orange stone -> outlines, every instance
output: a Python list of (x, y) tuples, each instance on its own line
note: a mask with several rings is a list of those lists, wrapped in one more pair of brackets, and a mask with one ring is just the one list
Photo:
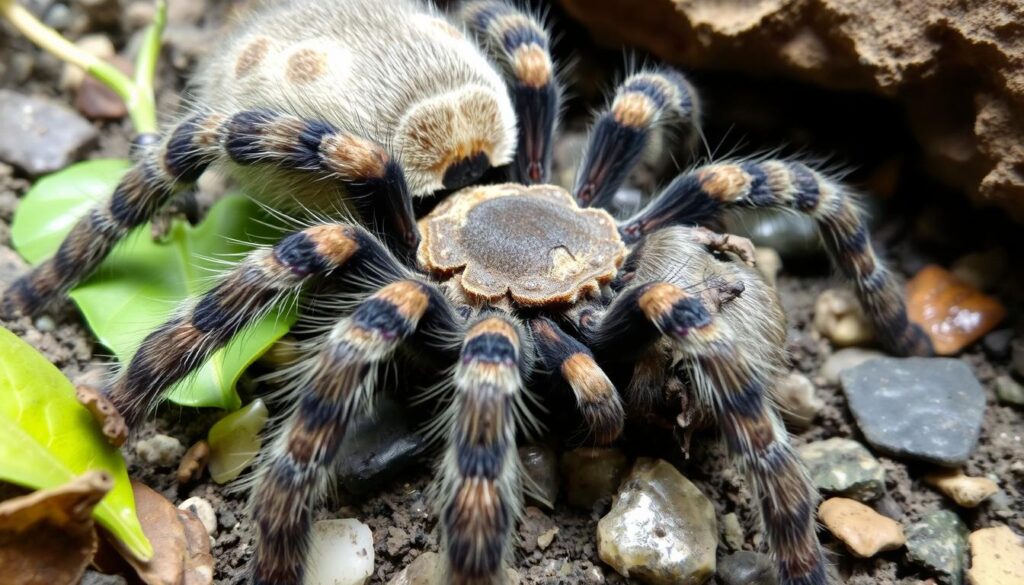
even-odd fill
[(1006, 309), (997, 299), (982, 293), (943, 268), (935, 265), (928, 265), (907, 283), (908, 312), (910, 320), (922, 326), (932, 342), (937, 355), (954, 355), (989, 332), (1006, 317)]

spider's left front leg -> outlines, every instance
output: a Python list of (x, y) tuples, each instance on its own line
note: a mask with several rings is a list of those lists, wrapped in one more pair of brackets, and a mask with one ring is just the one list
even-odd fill
[(554, 132), (560, 106), (560, 92), (554, 72), (554, 64), (551, 57), (548, 34), (543, 25), (537, 18), (504, 2), (495, 0), (484, 0), (467, 3), (460, 15), (465, 24), (481, 41), (492, 56), (500, 63), (509, 79), (511, 98), (516, 111), (519, 135), (515, 158), (512, 164), (512, 180), (524, 184), (546, 183), (549, 179)]
[(778, 368), (768, 356), (778, 344), (764, 339), (756, 333), (761, 326), (751, 321), (740, 334), (734, 326), (735, 319), (758, 319), (757, 313), (727, 316), (714, 304), (732, 305), (728, 285), (709, 297), (693, 296), (677, 285), (665, 282), (649, 282), (634, 286), (621, 294), (609, 308), (593, 335), (595, 350), (599, 356), (636, 354), (664, 337), (668, 338), (691, 371), (699, 399), (709, 408), (720, 425), (729, 450), (749, 473), (761, 504), (760, 510), (770, 551), (776, 560), (781, 585), (825, 585), (827, 581), (824, 556), (816, 534), (815, 512), (818, 496), (801, 462), (788, 442), (787, 434), (768, 398), (768, 393), (778, 377)]
[(299, 402), (276, 446), (268, 468), (260, 477), (252, 498), (253, 516), (257, 529), (256, 548), (251, 565), (254, 585), (298, 585), (302, 584), (314, 510), (352, 414), (365, 407), (374, 390), (376, 374), (380, 366), (389, 361), (401, 343), (417, 338), (434, 347), (437, 339), (455, 335), (458, 327), (455, 315), (445, 298), (431, 286), (415, 280), (400, 280), (386, 286), (359, 304), (350, 317), (341, 320), (326, 337), (324, 345), (310, 363), (304, 378), (297, 386)]

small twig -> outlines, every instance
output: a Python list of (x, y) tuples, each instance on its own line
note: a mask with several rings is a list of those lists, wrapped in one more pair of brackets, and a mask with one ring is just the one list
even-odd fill
[(153, 84), (157, 59), (166, 18), (166, 0), (158, 0), (154, 21), (147, 30), (135, 64), (136, 72), (134, 81), (111, 64), (80, 49), (53, 29), (47, 26), (14, 0), (0, 0), (0, 16), (4, 17), (18, 30), (38, 46), (61, 60), (82, 69), (115, 92), (125, 103), (137, 133), (157, 132), (156, 111)]

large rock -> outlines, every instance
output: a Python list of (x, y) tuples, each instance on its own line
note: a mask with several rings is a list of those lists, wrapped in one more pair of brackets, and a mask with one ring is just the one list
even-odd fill
[(60, 170), (75, 160), (81, 152), (95, 141), (97, 134), (93, 126), (75, 112), (49, 99), (23, 95), (9, 90), (0, 90), (0, 159), (17, 167), (30, 175), (39, 175)]
[(913, 130), (923, 146), (933, 174), (982, 201), (1000, 205), (1024, 221), (1024, 129), (1024, 47), (1018, 27), (1024, 20), (1024, 4), (1011, 0), (966, 3), (959, 0), (906, 0), (899, 2), (877, 2), (873, 0), (560, 0), (570, 15), (582, 22), (601, 43), (640, 46), (673, 63), (696, 69), (726, 69), (761, 75), (781, 75), (833, 89), (867, 91), (893, 97), (905, 106)]
[(666, 461), (641, 457), (623, 483), (610, 512), (599, 521), (597, 533), (599, 557), (622, 575), (654, 585), (702, 585), (714, 574), (717, 534), (715, 511), (709, 500), (688, 480)]
[(842, 386), (857, 423), (869, 443), (877, 449), (896, 456), (913, 458), (949, 467), (960, 465), (973, 453), (978, 441), (985, 405), (984, 391), (970, 369), (961, 361), (945, 358), (877, 358), (840, 373)]

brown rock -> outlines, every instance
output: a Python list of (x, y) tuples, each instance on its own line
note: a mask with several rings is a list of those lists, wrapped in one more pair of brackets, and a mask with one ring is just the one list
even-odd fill
[(184, 485), (197, 480), (202, 474), (206, 467), (210, 457), (210, 448), (208, 442), (201, 440), (195, 443), (186, 451), (181, 460), (177, 471), (176, 478), (178, 483)]
[[(74, 101), (74, 105), (77, 111), (90, 120), (119, 120), (128, 114), (127, 107), (121, 98), (112, 90), (92, 76), (86, 75), (77, 90)], [(109, 61), (124, 73), (131, 75), (132, 71), (132, 64), (126, 59), (117, 55)]]
[(850, 291), (843, 289), (828, 289), (820, 294), (815, 302), (813, 323), (816, 331), (826, 337), (835, 345), (841, 347), (866, 345), (874, 339), (874, 332), (858, 302)]
[(954, 355), (989, 332), (1005, 318), (1007, 309), (996, 299), (984, 294), (956, 278), (953, 274), (938, 266), (930, 265), (920, 271), (907, 285), (908, 314), (911, 320), (921, 325), (929, 336), (938, 355)]
[(601, 43), (640, 46), (668, 61), (688, 68), (721, 69), (785, 76), (832, 89), (870, 91), (892, 97), (905, 106), (914, 132), (923, 145), (930, 170), (940, 179), (971, 194), (978, 201), (998, 205), (1012, 212), (1018, 221), (1024, 220), (1024, 113), (1024, 49), (1019, 28), (1024, 19), (1024, 4), (1010, 0), (965, 3), (958, 0), (908, 0), (882, 3), (871, 0), (762, 0), (747, 2), (713, 0), (560, 0), (570, 15), (582, 22)]
[(960, 470), (955, 471), (947, 471), (926, 475), (924, 481), (955, 501), (958, 505), (968, 508), (973, 508), (999, 491), (998, 484), (991, 480), (983, 477), (968, 477)]
[(978, 530), (969, 535), (969, 542), (971, 553), (971, 567), (967, 574), (969, 585), (1018, 585), (1024, 582), (1024, 540), (1005, 525)]
[(897, 549), (904, 545), (906, 541), (901, 525), (897, 522), (879, 514), (867, 506), (856, 501), (844, 498), (832, 498), (825, 501), (819, 508), (819, 517), (831, 533), (846, 544), (850, 551), (861, 558), (870, 558), (879, 552)]

